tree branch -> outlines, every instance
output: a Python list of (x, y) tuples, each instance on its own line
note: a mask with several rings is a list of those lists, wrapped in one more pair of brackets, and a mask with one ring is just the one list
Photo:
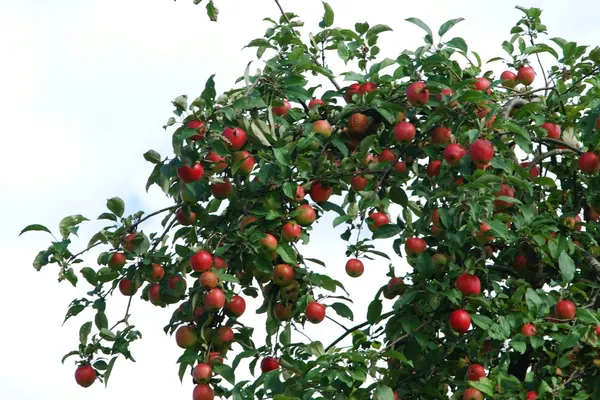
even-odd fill
[(559, 145), (571, 150), (579, 154), (583, 154), (583, 151), (576, 147), (570, 144), (560, 140), (551, 138), (532, 138), (531, 140), (538, 143), (543, 143), (547, 144), (550, 143)]
[[(347, 329), (345, 332), (332, 342), (325, 350), (326, 352), (342, 340), (347, 336), (353, 332), (368, 325), (370, 325), (370, 322), (366, 321), (360, 324), (359, 324)], [(379, 322), (395, 314), (397, 312), (395, 311), (391, 311), (389, 312), (381, 315), (376, 322)]]
[(530, 169), (540, 163), (545, 159), (554, 156), (567, 153), (574, 152), (570, 149), (554, 149), (544, 153), (543, 153), (536, 157), (533, 161), (529, 163), (528, 168)]

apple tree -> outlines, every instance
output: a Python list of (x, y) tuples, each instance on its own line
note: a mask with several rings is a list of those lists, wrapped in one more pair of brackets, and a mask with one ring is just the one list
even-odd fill
[[(600, 399), (600, 261), (600, 223), (600, 50), (557, 37), (548, 40), (540, 9), (518, 7), (521, 16), (501, 45), (502, 55), (484, 63), (464, 39), (448, 33), (462, 18), (449, 20), (435, 32), (419, 18), (406, 19), (426, 33), (421, 47), (400, 52), (395, 59), (379, 58), (378, 38), (392, 30), (389, 26), (360, 23), (348, 28), (334, 27), (334, 11), (326, 2), (319, 29), (304, 41), (299, 16), (282, 10), (279, 19), (269, 19), (265, 36), (248, 42), (264, 64), (256, 75), (246, 69), (239, 86), (217, 96), (213, 75), (198, 98), (179, 97), (173, 101), (174, 114), (164, 126), (171, 135), (173, 153), (165, 156), (151, 150), (143, 155), (153, 168), (145, 187), (158, 186), (173, 203), (165, 209), (126, 215), (124, 201), (117, 197), (107, 200), (107, 212), (97, 217), (108, 225), (93, 236), (85, 249), (72, 249), (71, 240), (87, 217), (74, 215), (61, 219), (58, 236), (34, 260), (36, 270), (53, 265), (59, 270), (59, 280), (86, 286), (87, 294), (69, 304), (66, 320), (87, 311), (75, 349), (64, 357), (77, 357), (76, 382), (86, 387), (98, 380), (107, 382), (117, 358), (134, 359), (129, 348), (141, 335), (133, 324), (132, 301), (142, 299), (145, 307), (172, 307), (174, 313), (164, 329), (182, 349), (178, 375), (190, 383), (193, 399), (407, 399)], [(338, 322), (355, 317), (338, 272), (318, 273), (317, 265), (328, 261), (303, 257), (302, 244), (309, 241), (317, 219), (333, 214), (333, 225), (347, 227), (339, 240), (347, 242), (345, 273), (354, 278), (363, 274), (365, 258), (376, 258), (387, 266), (389, 255), (377, 248), (379, 239), (393, 239), (393, 250), (410, 265), (404, 276), (393, 265), (385, 269), (390, 283), (368, 295), (370, 304), (362, 322)], [(344, 328), (332, 344), (302, 340), (304, 324), (318, 324), (329, 317)], [(257, 346), (252, 328), (237, 319), (245, 312), (266, 315), (266, 344)], [(106, 316), (105, 307), (113, 295), (130, 297), (124, 317)], [(249, 359), (255, 380), (236, 380), (236, 368), (243, 359)], [(153, 217), (162, 218), (162, 232), (144, 232), (144, 222)], [(349, 70), (334, 74), (327, 61), (338, 57)], [(82, 257), (91, 249), (102, 249), (93, 268)], [(256, 310), (245, 309), (248, 297), (260, 299), (262, 306)], [(498, 77), (486, 65), (504, 63), (504, 72)], [(43, 225), (31, 225), (22, 231), (51, 231)], [(315, 76), (323, 78), (329, 88), (315, 83)], [(555, 60), (548, 69), (542, 58)]]

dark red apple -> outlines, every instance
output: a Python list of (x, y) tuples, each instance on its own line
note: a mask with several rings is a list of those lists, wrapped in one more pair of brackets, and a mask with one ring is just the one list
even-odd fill
[[(514, 198), (515, 194), (513, 188), (507, 185), (502, 183), (500, 186), (499, 190), (494, 193), (496, 197), (504, 196), (505, 197)], [(498, 209), (502, 210), (507, 209), (511, 207), (512, 203), (507, 201), (501, 200), (494, 200), (494, 206)]]
[(233, 186), (229, 179), (224, 178), (222, 183), (211, 183), (211, 192), (214, 197), (221, 200), (225, 199), (230, 197), (233, 192)]
[(97, 375), (96, 371), (89, 365), (82, 365), (77, 368), (75, 372), (75, 379), (77, 384), (85, 388), (89, 387), (95, 382)]
[(469, 329), (471, 323), (471, 319), (469, 314), (465, 311), (460, 309), (452, 312), (449, 316), (449, 325), (452, 330), (459, 333), (466, 333)]
[(211, 268), (213, 261), (213, 255), (206, 251), (199, 251), (190, 257), (190, 264), (193, 270), (197, 272), (201, 272), (209, 270)]
[(600, 157), (596, 154), (590, 151), (588, 151), (580, 156), (578, 160), (578, 166), (582, 173), (589, 175), (597, 174), (600, 170)]
[(531, 67), (524, 66), (519, 69), (517, 74), (517, 78), (519, 82), (527, 86), (531, 85), (533, 82), (535, 78), (536, 74), (533, 68)]
[(409, 142), (413, 140), (416, 134), (416, 130), (415, 126), (411, 123), (406, 121), (402, 121), (395, 125), (394, 130), (394, 136), (397, 141), (404, 142)]
[(576, 307), (574, 303), (570, 300), (561, 300), (556, 303), (555, 308), (555, 313), (557, 318), (562, 320), (573, 319), (576, 314)]
[(229, 148), (234, 151), (239, 150), (246, 144), (247, 138), (247, 134), (243, 129), (239, 128), (226, 127), (223, 132), (224, 139), (227, 139), (226, 143)]
[(270, 372), (279, 368), (279, 361), (277, 358), (271, 357), (270, 356), (262, 359), (260, 366), (262, 373)]
[(428, 102), (429, 98), (429, 91), (426, 87), (425, 82), (414, 82), (407, 87), (406, 94), (407, 99), (410, 104), (417, 107), (424, 106)]
[(184, 348), (189, 348), (195, 345), (197, 341), (197, 333), (195, 328), (190, 326), (180, 326), (176, 332), (176, 342), (179, 347)]
[(319, 182), (313, 182), (309, 192), (309, 194), (314, 202), (319, 203), (326, 202), (331, 196), (333, 192), (333, 187), (323, 184)]
[(358, 90), (358, 93), (361, 94), (369, 93), (378, 89), (377, 85), (375, 83), (371, 82), (368, 82), (361, 84)]
[(431, 160), (426, 169), (426, 173), (429, 178), (434, 178), (432, 177), (440, 176), (439, 175), (441, 171), (442, 161), (438, 160)]
[(471, 295), (481, 295), (481, 284), (480, 280), (477, 276), (470, 274), (461, 274), (457, 279), (455, 283), (456, 289), (458, 289), (462, 294), (466, 296)]
[(242, 297), (238, 295), (234, 295), (231, 300), (231, 301), (226, 304), (226, 309), (230, 311), (234, 316), (239, 317), (245, 312), (246, 307), (246, 303), (243, 297)]
[(363, 274), (364, 270), (364, 264), (359, 260), (355, 258), (351, 259), (350, 259), (346, 262), (345, 269), (345, 270), (348, 276), (353, 277), (359, 277)]
[(452, 129), (444, 126), (439, 126), (441, 127), (437, 127), (432, 131), (431, 138), (431, 142), (434, 144), (447, 144), (451, 142), (452, 134)]
[(125, 296), (132, 296), (137, 292), (138, 288), (133, 282), (132, 280), (124, 278), (119, 283), (119, 289), (121, 293)]
[(196, 163), (193, 167), (189, 167), (188, 165), (184, 165), (176, 170), (179, 177), (183, 182), (187, 183), (191, 183), (196, 181), (202, 178), (204, 174), (204, 168), (200, 163)]
[(193, 395), (193, 400), (213, 400), (214, 398), (214, 392), (212, 388), (207, 384), (199, 384), (194, 388)]
[(452, 166), (457, 166), (460, 164), (460, 160), (467, 154), (466, 150), (459, 144), (452, 143), (447, 146), (444, 151), (443, 154), (445, 161)]
[(477, 139), (470, 145), (468, 151), (470, 157), (475, 165), (485, 165), (489, 163), (493, 159), (494, 153), (494, 149), (492, 143), (484, 139)]
[(326, 312), (325, 306), (315, 301), (312, 301), (307, 305), (305, 313), (308, 321), (314, 324), (318, 324), (324, 320)]
[(358, 175), (351, 177), (351, 186), (354, 191), (359, 192), (364, 190), (367, 185), (368, 181), (365, 177)]
[(427, 246), (426, 242), (422, 238), (408, 238), (405, 244), (405, 250), (408, 257), (416, 257), (422, 253), (426, 250)]

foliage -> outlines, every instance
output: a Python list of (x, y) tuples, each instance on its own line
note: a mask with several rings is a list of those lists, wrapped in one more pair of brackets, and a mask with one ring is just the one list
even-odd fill
[[(547, 34), (539, 8), (526, 9), (502, 47), (506, 55), (488, 61), (503, 61), (521, 77), (522, 67), (535, 66), (544, 87), (518, 86), (508, 78), (496, 79), (462, 37), (449, 38), (451, 28), (463, 19), (448, 20), (435, 32), (419, 18), (407, 19), (425, 32), (423, 45), (394, 59), (379, 59), (378, 37), (392, 28), (360, 22), (352, 28), (334, 28), (334, 10), (325, 2), (321, 29), (304, 42), (297, 29), (304, 24), (296, 15), (283, 12), (279, 20), (271, 20), (264, 36), (249, 42), (265, 66), (256, 76), (245, 71), (244, 85), (217, 96), (212, 75), (198, 98), (178, 97), (173, 102), (175, 110), (164, 129), (172, 129), (173, 156), (165, 157), (150, 149), (143, 157), (154, 166), (146, 187), (159, 186), (175, 205), (149, 214), (125, 215), (125, 203), (117, 197), (107, 201), (108, 212), (97, 217), (110, 224), (94, 235), (81, 253), (70, 250), (71, 237), (88, 218), (76, 214), (60, 221), (60, 237), (35, 257), (35, 269), (56, 263), (60, 279), (93, 287), (85, 297), (72, 301), (66, 320), (91, 307), (96, 317), (81, 326), (79, 348), (66, 356), (78, 355), (80, 365), (91, 365), (106, 382), (118, 355), (133, 360), (128, 346), (142, 335), (130, 323), (131, 298), (124, 317), (109, 328), (104, 306), (117, 287), (127, 296), (141, 288), (141, 298), (161, 307), (179, 303), (164, 331), (170, 334), (190, 325), (194, 336), (178, 361), (181, 379), (199, 362), (215, 364), (210, 385), (218, 396), (236, 399), (372, 399), (462, 398), (468, 387), (487, 398), (522, 399), (535, 390), (541, 399), (583, 399), (600, 397), (598, 324), (600, 265), (597, 260), (600, 204), (600, 163), (592, 153), (599, 151), (600, 51), (558, 37), (545, 44), (539, 39)], [(375, 289), (365, 322), (346, 328), (338, 340), (330, 344), (292, 340), (292, 333), (320, 319), (313, 302), (325, 304), (327, 317), (354, 320), (349, 294), (335, 277), (316, 273), (309, 265), (326, 261), (303, 258), (296, 236), (284, 230), (301, 225), (300, 241), (308, 243), (312, 229), (311, 210), (320, 218), (327, 213), (335, 215), (334, 226), (344, 225), (348, 258), (389, 257), (375, 247), (379, 238), (394, 238), (395, 253), (406, 258), (413, 270), (400, 280), (390, 266), (390, 285)], [(259, 313), (267, 314), (267, 345), (256, 347), (252, 328), (238, 322), (233, 306), (214, 305), (211, 295), (221, 288), (229, 305), (234, 295), (263, 299)], [(259, 375), (255, 381), (236, 381), (234, 371), (243, 358), (252, 358), (251, 369), (266, 356), (278, 357), (279, 367)], [(325, 60), (334, 56), (357, 69), (341, 73), (352, 86), (341, 88)], [(106, 249), (98, 258), (98, 268), (80, 267), (82, 254), (99, 245)], [(143, 233), (140, 225), (150, 217), (165, 214), (162, 233)], [(234, 356), (220, 332), (230, 326), (242, 351)], [(333, 85), (320, 95), (321, 102), (312, 101), (321, 87), (310, 84), (313, 75), (325, 76)], [(480, 380), (467, 380), (466, 369), (473, 364), (482, 364), (488, 373)], [(552, 56), (556, 61), (547, 72), (538, 60), (540, 52)], [(456, 310), (464, 310), (471, 322), (461, 328)], [(213, 290), (206, 269), (211, 267), (219, 286)], [(384, 312), (382, 297), (395, 300), (392, 310)], [(30, 225), (22, 231), (51, 231), (42, 225)], [(405, 135), (406, 121), (416, 127), (416, 136)], [(339, 347), (339, 342), (351, 335), (351, 346)], [(577, 309), (571, 316), (569, 304), (559, 300), (571, 300)], [(415, 92), (415, 82), (425, 82), (425, 89)], [(548, 122), (563, 129), (556, 137)], [(491, 155), (480, 149), (492, 144)], [(387, 213), (402, 210), (386, 220)]]

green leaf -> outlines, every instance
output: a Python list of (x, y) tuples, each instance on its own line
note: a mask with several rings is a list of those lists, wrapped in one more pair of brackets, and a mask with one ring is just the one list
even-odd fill
[(98, 330), (108, 328), (108, 321), (106, 315), (103, 311), (98, 311), (95, 316), (94, 322)]
[(367, 321), (371, 324), (373, 324), (378, 321), (382, 311), (382, 301), (378, 299), (374, 299), (370, 304), (368, 308), (367, 317)]
[(36, 224), (31, 224), (33, 225), (29, 225), (22, 230), (19, 235), (20, 237), (23, 233), (27, 232), (32, 231), (41, 231), (49, 233), (52, 235), (51, 231), (46, 227), (44, 225)]
[(89, 221), (88, 219), (79, 214), (75, 215), (64, 217), (59, 224), (59, 230), (64, 240), (72, 233), (71, 229), (79, 224), (84, 221)]
[(408, 207), (408, 197), (405, 191), (399, 185), (397, 186), (395, 185), (390, 188), (390, 199), (395, 203), (400, 205), (404, 207)]
[(100, 331), (99, 336), (108, 341), (115, 341), (117, 336), (110, 330), (106, 328), (102, 328)]
[(104, 379), (105, 387), (107, 386), (109, 378), (111, 374), (115, 363), (118, 356), (114, 356), (110, 361), (106, 370), (104, 374)]
[(393, 31), (391, 30), (393, 29), (386, 25), (381, 24), (377, 24), (369, 29), (366, 34), (366, 36), (367, 40), (380, 34), (381, 33), (388, 31)]
[(571, 333), (565, 336), (560, 342), (559, 349), (559, 353), (561, 353), (568, 349), (571, 349), (577, 345), (581, 336), (576, 332), (571, 332)]
[(113, 197), (115, 198), (108, 199), (107, 202), (107, 208), (112, 212), (119, 217), (122, 217), (124, 212), (125, 205), (123, 200), (122, 199), (118, 197)]
[(79, 351), (72, 351), (63, 356), (63, 357), (61, 361), (62, 364), (64, 364), (64, 361), (68, 358), (74, 355), (79, 355)]
[(256, 97), (243, 97), (238, 99), (233, 103), (233, 107), (236, 108), (243, 109), (266, 108), (267, 106), (264, 101), (260, 98)]
[(540, 317), (542, 314), (542, 310), (546, 304), (544, 302), (539, 296), (532, 288), (528, 288), (525, 295), (528, 308), (533, 317), (536, 318)]
[(97, 278), (99, 282), (105, 283), (113, 280), (119, 277), (119, 273), (118, 272), (107, 267), (104, 267), (97, 271)]
[(214, 372), (218, 375), (223, 377), (228, 382), (233, 385), (235, 384), (235, 376), (234, 371), (232, 368), (225, 364), (215, 364), (213, 367)]
[(352, 310), (346, 305), (346, 304), (338, 302), (334, 303), (329, 307), (333, 308), (336, 313), (340, 316), (344, 318), (346, 318), (353, 322), (354, 318)]
[(447, 21), (440, 26), (438, 33), (440, 37), (441, 38), (444, 34), (458, 23), (464, 20), (464, 18), (458, 18), (456, 19), (452, 19)]
[(377, 228), (373, 234), (373, 239), (389, 238), (393, 237), (397, 235), (401, 232), (401, 228), (397, 225), (393, 224), (386, 224), (388, 225), (383, 225)]
[(336, 227), (341, 224), (352, 219), (353, 218), (349, 215), (340, 215), (336, 217), (333, 222), (333, 227)]
[(309, 344), (309, 349), (311, 353), (315, 356), (319, 357), (325, 354), (325, 350), (323, 344), (319, 341), (314, 341)]
[(333, 25), (334, 19), (334, 12), (330, 5), (326, 2), (322, 2), (324, 7), (325, 12), (323, 18), (323, 20), (319, 23), (319, 27), (324, 28), (331, 27), (329, 26)]
[(410, 22), (418, 26), (427, 32), (428, 35), (432, 38), (433, 38), (433, 34), (429, 26), (419, 19), (414, 17), (410, 18), (407, 18), (406, 21)]
[(281, 393), (283, 389), (283, 385), (280, 379), (280, 371), (281, 370), (278, 369), (268, 372), (263, 375), (264, 379), (264, 388), (269, 391), (273, 395)]
[(376, 393), (375, 398), (378, 400), (394, 400), (394, 394), (391, 388), (388, 386), (378, 383), (376, 387)]
[(523, 354), (526, 350), (526, 343), (514, 340), (511, 340), (510, 342), (510, 346), (514, 348), (513, 349), (521, 354)]
[(154, 164), (159, 164), (161, 161), (161, 157), (159, 153), (153, 150), (150, 150), (143, 154), (144, 159)]
[(485, 377), (482, 378), (478, 380), (480, 381), (469, 381), (469, 385), (479, 390), (492, 398), (495, 397), (494, 388), (493, 382), (489, 379)]
[(214, 22), (217, 21), (219, 10), (215, 6), (213, 2), (213, 0), (211, 0), (207, 3), (206, 8), (207, 14), (210, 20)]
[(283, 191), (286, 196), (291, 199), (295, 199), (298, 186), (297, 184), (290, 182), (285, 182), (283, 185)]
[(79, 333), (79, 338), (81, 345), (85, 346), (87, 343), (87, 341), (90, 331), (91, 333), (92, 321), (84, 323), (80, 328)]
[(559, 257), (559, 267), (561, 272), (562, 278), (564, 282), (568, 283), (572, 281), (575, 275), (576, 268), (573, 260), (564, 250)]
[(468, 51), (468, 47), (464, 39), (459, 37), (456, 37), (445, 43), (447, 44), (446, 45), (450, 47), (459, 49), (465, 53)]
[(533, 54), (545, 52), (549, 53), (555, 57), (556, 59), (560, 58), (558, 54), (553, 48), (546, 44), (540, 43), (533, 45), (526, 48), (523, 52), (525, 54)]
[(474, 313), (471, 315), (471, 319), (474, 325), (486, 330), (490, 328), (494, 323), (491, 319), (486, 316), (479, 314)]
[(273, 148), (273, 153), (275, 157), (278, 162), (285, 166), (289, 166), (292, 165), (291, 155), (288, 148), (286, 147), (281, 147), (279, 148)]
[(276, 250), (277, 252), (286, 263), (297, 264), (296, 253), (294, 250), (289, 244), (283, 242), (278, 245)]
[(116, 222), (117, 222), (118, 219), (117, 216), (112, 213), (103, 213), (96, 218), (99, 220), (110, 220)]
[(97, 285), (98, 281), (95, 270), (89, 267), (84, 267), (79, 271), (90, 285), (95, 286)]

